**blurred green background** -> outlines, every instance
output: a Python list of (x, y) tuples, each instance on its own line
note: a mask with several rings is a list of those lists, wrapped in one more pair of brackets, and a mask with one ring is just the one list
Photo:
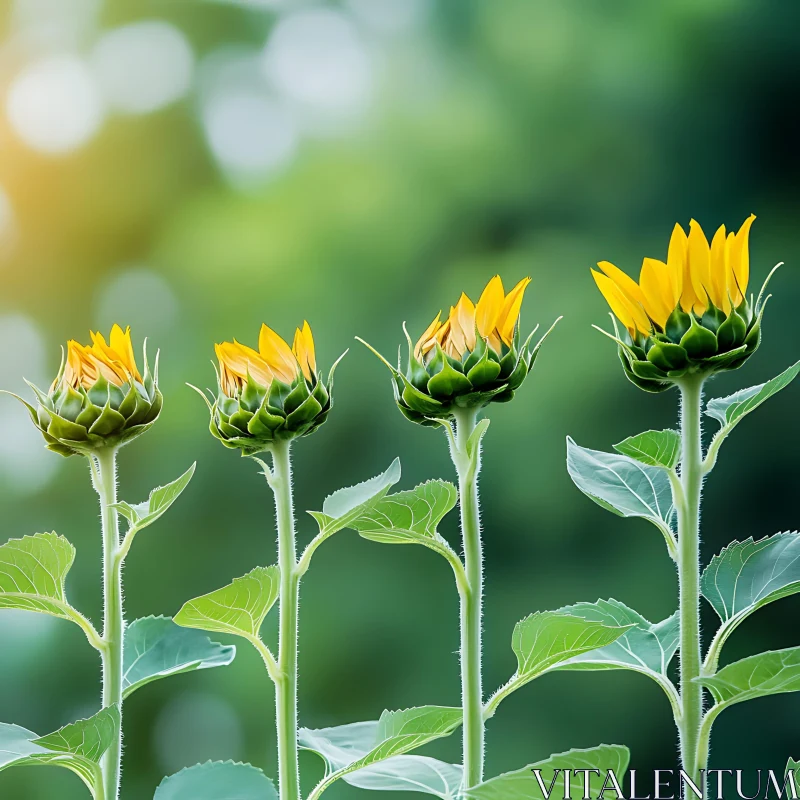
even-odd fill
[[(708, 231), (758, 213), (751, 240), (754, 285), (781, 259), (761, 350), (741, 371), (716, 379), (709, 391), (718, 396), (772, 377), (798, 358), (798, 115), (800, 5), (788, 0), (676, 0), (661, 3), (512, 0), (251, 0), (228, 3), (136, 0), (3, 0), (0, 22), (0, 383), (23, 392), (23, 376), (47, 385), (57, 369), (60, 344), (118, 320), (160, 350), (165, 409), (157, 427), (121, 455), (122, 498), (136, 502), (198, 460), (195, 480), (167, 517), (141, 535), (127, 565), (128, 618), (176, 611), (184, 601), (276, 558), (272, 499), (254, 464), (219, 446), (207, 432), (207, 410), (185, 383), (210, 385), (213, 342), (232, 337), (254, 344), (262, 320), (288, 337), (305, 317), (314, 327), (322, 366), (350, 347), (337, 375), (336, 409), (319, 433), (295, 446), (297, 507), (319, 510), (326, 493), (374, 475), (400, 455), (404, 487), (452, 472), (443, 435), (407, 424), (395, 409), (385, 369), (352, 338), (358, 333), (387, 354), (403, 342), (401, 323), (419, 332), (464, 289), (474, 297), (495, 272), (511, 285), (527, 273), (534, 277), (523, 311), (523, 328), (565, 315), (514, 403), (492, 409), (481, 483), (487, 555), (486, 686), (491, 691), (515, 670), (509, 639), (515, 622), (534, 610), (614, 596), (657, 621), (676, 606), (676, 578), (659, 533), (644, 521), (616, 519), (577, 492), (565, 472), (565, 435), (600, 450), (638, 431), (676, 424), (676, 395), (648, 396), (625, 382), (613, 346), (589, 326), (607, 323), (606, 308), (588, 273), (599, 258), (637, 272), (642, 256), (664, 257), (672, 225), (697, 217)], [(320, 550), (302, 589), (301, 722), (312, 728), (377, 717), (383, 708), (459, 703), (457, 598), (446, 563), (423, 548), (387, 548), (343, 531)], [(275, 774), (272, 689), (256, 653), (243, 645), (233, 667), (159, 681), (126, 704), (124, 798), (149, 800), (162, 776), (204, 759), (245, 759)], [(674, 767), (677, 735), (659, 687), (632, 673), (548, 675), (508, 700), (487, 728), (490, 776), (567, 749), (608, 742), (627, 743), (639, 770)], [(55, 528), (79, 549), (68, 590), (75, 605), (100, 622), (99, 517), (85, 462), (49, 454), (21, 408), (5, 399), (0, 406), (0, 540)], [(735, 432), (706, 488), (703, 553), (707, 560), (732, 538), (760, 537), (797, 526), (798, 387), (782, 392)], [(0, 719), (44, 733), (98, 708), (99, 664), (77, 629), (41, 616), (2, 612), (0, 618)], [(778, 768), (800, 754), (799, 699), (789, 695), (738, 706), (717, 722), (713, 766)], [(777, 603), (743, 626), (726, 648), (725, 659), (797, 644), (798, 597)], [(87, 796), (76, 778), (58, 770), (26, 769), (0, 774), (0, 797), (10, 800), (71, 800)], [(322, 773), (316, 758), (304, 753), (302, 769), (309, 785)], [(458, 735), (428, 750), (456, 761)], [(326, 797), (362, 799), (367, 793), (338, 784)], [(302, 515), (300, 540), (311, 539), (314, 521)], [(457, 542), (457, 520), (448, 517), (443, 532)]]

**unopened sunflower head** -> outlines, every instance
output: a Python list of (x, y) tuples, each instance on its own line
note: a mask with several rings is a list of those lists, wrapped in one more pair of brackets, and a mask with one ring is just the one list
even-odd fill
[(77, 454), (89, 455), (105, 448), (122, 446), (149, 429), (160, 414), (163, 399), (158, 387), (158, 358), (153, 373), (149, 367), (146, 350), (143, 354), (144, 372), (138, 370), (128, 327), (125, 331), (115, 323), (107, 340), (102, 334), (90, 332), (91, 344), (84, 345), (74, 340), (68, 341), (66, 354), (58, 374), (47, 393), (29, 383), (38, 400), (38, 408), (24, 401), (34, 423), (44, 436), (48, 448), (65, 456)]
[(751, 214), (736, 233), (727, 232), (722, 225), (709, 243), (700, 225), (692, 219), (687, 234), (679, 224), (675, 226), (670, 241), (666, 261), (644, 258), (638, 283), (608, 261), (599, 262), (599, 271), (592, 271), (594, 279), (624, 331), (616, 331), (620, 357), (627, 376), (637, 386), (651, 392), (663, 391), (688, 374), (707, 374), (739, 368), (760, 344), (761, 323), (766, 302), (763, 287), (757, 300), (747, 296), (750, 269), (749, 232), (755, 216)]
[(393, 373), (396, 403), (407, 419), (423, 425), (437, 425), (437, 420), (451, 417), (456, 408), (480, 408), (492, 402), (508, 402), (528, 375), (544, 338), (533, 348), (528, 348), (533, 332), (521, 345), (519, 319), (524, 292), (531, 279), (524, 278), (506, 295), (500, 276), (490, 279), (476, 305), (464, 292), (445, 318), (439, 313), (414, 345), (406, 331), (409, 347), (407, 368), (394, 367), (375, 351)]
[(215, 345), (219, 364), (217, 392), (208, 403), (211, 414), (210, 428), (213, 435), (229, 448), (241, 450), (244, 455), (252, 455), (268, 449), (274, 442), (311, 434), (325, 421), (332, 406), (333, 367), (325, 381), (317, 371), (314, 341), (310, 325), (306, 322), (297, 330), (291, 348), (276, 332), (262, 324), (257, 351), (234, 340)]

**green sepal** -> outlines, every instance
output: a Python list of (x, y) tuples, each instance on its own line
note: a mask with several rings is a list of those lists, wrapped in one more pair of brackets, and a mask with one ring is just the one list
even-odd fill
[(499, 376), (501, 371), (501, 365), (497, 361), (493, 360), (488, 357), (488, 348), (486, 348), (484, 355), (476, 364), (469, 369), (466, 376), (469, 383), (477, 389), (480, 389), (496, 380)]
[(665, 342), (658, 342), (650, 348), (647, 354), (647, 360), (665, 372), (675, 370), (680, 370), (685, 369), (688, 365), (687, 351), (683, 346)]
[(661, 381), (664, 377), (664, 371), (657, 366), (649, 361), (641, 361), (635, 360), (628, 363), (630, 370), (637, 378), (645, 380), (656, 380)]
[(254, 413), (258, 410), (261, 405), (266, 394), (264, 388), (257, 383), (248, 372), (247, 380), (243, 389), (239, 397), (239, 403), (247, 410)]
[(704, 359), (715, 355), (718, 351), (718, 343), (716, 335), (711, 331), (699, 324), (693, 315), (690, 330), (680, 339), (680, 344), (691, 359)]
[[(457, 395), (470, 392), (473, 388), (469, 379), (462, 373), (454, 369), (442, 352), (441, 369), (429, 379), (427, 386), (428, 391), (432, 397), (438, 400), (447, 400)], [(437, 344), (437, 356), (439, 355), (440, 349)]]
[(85, 396), (75, 390), (69, 385), (64, 391), (58, 401), (57, 406), (57, 412), (61, 417), (74, 422), (83, 409), (85, 400)]
[(711, 331), (716, 334), (718, 330), (727, 318), (726, 314), (722, 310), (718, 308), (709, 300), (708, 307), (701, 317), (701, 326)]
[(403, 403), (413, 410), (424, 415), (436, 415), (441, 413), (442, 409), (442, 403), (416, 389), (405, 377), (401, 375), (404, 386), (401, 396)]
[(278, 379), (274, 379), (269, 387), (268, 396), (268, 404), (271, 411), (283, 412), (285, 400), (291, 392), (291, 388), (286, 384)]
[(254, 415), (246, 409), (241, 408), (231, 416), (228, 421), (230, 425), (231, 425), (238, 429), (241, 433), (246, 434), (248, 431), (249, 422), (253, 419)]
[(730, 314), (724, 322), (719, 327), (717, 331), (717, 337), (720, 350), (725, 351), (733, 350), (743, 344), (747, 334), (747, 326), (745, 321), (736, 311), (732, 309)]
[(307, 400), (311, 396), (309, 389), (303, 376), (301, 374), (283, 403), (283, 409), (286, 414), (290, 414), (300, 408)]
[(664, 328), (665, 335), (673, 342), (679, 342), (691, 326), (691, 316), (682, 310), (679, 303), (668, 318)]
[(318, 415), (322, 412), (322, 405), (311, 395), (308, 396), (304, 402), (287, 416), (286, 421), (287, 429), (292, 430), (310, 422)]
[(106, 437), (119, 432), (124, 428), (126, 421), (122, 414), (112, 408), (107, 404), (103, 409), (101, 413), (89, 429), (89, 433), (94, 436)]
[(74, 423), (53, 414), (50, 419), (47, 429), (47, 433), (54, 438), (58, 440), (79, 441), (86, 441), (88, 438), (88, 431), (82, 424)]

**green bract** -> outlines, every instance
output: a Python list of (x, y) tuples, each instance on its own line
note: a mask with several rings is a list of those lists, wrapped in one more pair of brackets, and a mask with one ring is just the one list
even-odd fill
[(439, 426), (437, 420), (451, 418), (457, 408), (482, 408), (493, 402), (507, 402), (511, 400), (532, 369), (542, 344), (558, 321), (554, 324), (532, 349), (529, 345), (538, 325), (521, 345), (518, 327), (511, 345), (502, 344), (499, 354), (476, 330), (476, 344), (474, 349), (465, 351), (460, 359), (447, 355), (437, 342), (432, 358), (417, 359), (413, 344), (406, 330), (409, 349), (407, 367), (404, 373), (399, 362), (397, 369), (368, 344), (363, 343), (382, 360), (392, 372), (395, 400), (399, 409), (407, 419), (425, 426)]
[(211, 403), (201, 391), (210, 411), (210, 432), (228, 448), (241, 450), (243, 455), (252, 455), (266, 450), (275, 442), (312, 434), (325, 422), (333, 404), (333, 380), (336, 364), (333, 365), (326, 381), (316, 373), (309, 382), (299, 370), (296, 378), (289, 384), (276, 378), (267, 386), (258, 382), (250, 374), (242, 389), (232, 398), (220, 390)]
[(88, 455), (104, 448), (119, 448), (148, 430), (159, 417), (164, 400), (158, 386), (158, 355), (152, 372), (145, 350), (142, 382), (132, 379), (118, 386), (101, 375), (90, 388), (74, 387), (64, 382), (64, 364), (49, 392), (44, 392), (28, 381), (38, 400), (36, 407), (17, 397), (27, 408), (33, 422), (43, 435), (47, 448), (66, 457), (74, 455)]
[(707, 309), (701, 316), (693, 311), (686, 313), (678, 303), (662, 329), (654, 324), (651, 333), (646, 336), (637, 330), (633, 336), (626, 330), (620, 335), (615, 322), (619, 356), (626, 375), (633, 384), (646, 391), (659, 392), (667, 390), (687, 374), (709, 375), (713, 373), (737, 369), (757, 350), (761, 337), (761, 325), (766, 301), (761, 295), (756, 303), (745, 299), (727, 315), (709, 300)]

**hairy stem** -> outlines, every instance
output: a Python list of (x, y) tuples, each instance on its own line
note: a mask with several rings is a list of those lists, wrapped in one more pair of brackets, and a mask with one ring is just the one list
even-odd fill
[[(97, 467), (95, 483), (100, 500), (103, 540), (103, 576), (104, 622), (102, 659), (103, 675), (103, 708), (118, 705), (122, 711), (124, 633), (125, 629), (122, 583), (122, 560), (120, 553), (118, 514), (113, 504), (117, 502), (116, 448), (105, 448), (97, 451), (95, 455)], [(120, 787), (122, 748), (122, 726), (101, 762), (105, 800), (118, 800)]]
[(297, 571), (297, 563), (290, 455), (290, 441), (275, 443), (272, 449), (274, 471), (271, 482), (275, 498), (277, 517), (280, 577), (280, 611), (278, 665), (276, 685), (276, 708), (278, 747), (280, 800), (299, 800), (300, 794), (297, 733), (298, 725), (297, 697), (298, 675), (298, 631), (299, 585), (300, 577)]
[(461, 668), (463, 720), (463, 747), (464, 789), (469, 790), (483, 781), (485, 738), (483, 710), (482, 665), (483, 558), (477, 481), (479, 469), (479, 458), (471, 459), (467, 451), (467, 443), (476, 426), (477, 409), (458, 409), (454, 414), (456, 422), (456, 447), (453, 454), (459, 481), (459, 494), (466, 577), (466, 584), (460, 587)]
[(700, 736), (703, 716), (703, 687), (694, 681), (700, 676), (702, 667), (700, 618), (700, 503), (703, 478), (703, 467), (701, 418), (702, 376), (692, 375), (680, 381), (682, 448), (681, 474), (682, 496), (678, 505), (678, 517), (680, 640), (680, 670), (682, 715), (679, 723), (682, 766), (689, 776), (700, 786), (700, 768), (706, 765), (708, 757), (708, 739)]

